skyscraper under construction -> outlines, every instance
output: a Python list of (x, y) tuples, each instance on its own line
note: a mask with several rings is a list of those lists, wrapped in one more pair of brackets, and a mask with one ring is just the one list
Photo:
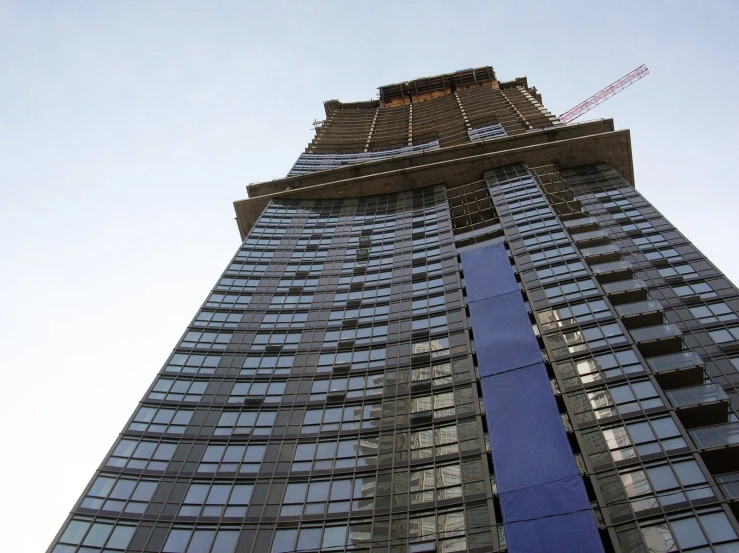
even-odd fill
[(188, 327), (48, 550), (52, 553), (284, 553), (302, 551), (579, 553), (739, 552), (739, 418), (739, 295), (736, 288), (634, 188), (630, 135), (607, 120), (565, 125), (543, 107), (540, 93), (523, 78), (500, 82), (489, 66), (380, 87), (377, 101), (324, 103), (326, 117), (285, 178), (248, 186), (249, 199), (234, 202), (243, 242)]

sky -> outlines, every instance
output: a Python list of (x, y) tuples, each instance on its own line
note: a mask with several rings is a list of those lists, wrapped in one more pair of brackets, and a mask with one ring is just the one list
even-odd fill
[(49, 1), (0, 1), (0, 290), (3, 399), (0, 408), (4, 428), (0, 459), (0, 534), (6, 552), (43, 552), (240, 243), (232, 202), (246, 197), (245, 185), (284, 176), (312, 137), (312, 121), (324, 118), (322, 101), (334, 98), (347, 102), (375, 98), (377, 86), (470, 67), (492, 65), (501, 81), (525, 75), (542, 93), (545, 106), (558, 115), (645, 62), (651, 74), (581, 118), (614, 118), (616, 129), (631, 129), (636, 187), (730, 278), (739, 282), (739, 259), (736, 255), (739, 110), (736, 100), (739, 80), (739, 5), (736, 1), (688, 2), (550, 2), (510, 1), (401, 2)]

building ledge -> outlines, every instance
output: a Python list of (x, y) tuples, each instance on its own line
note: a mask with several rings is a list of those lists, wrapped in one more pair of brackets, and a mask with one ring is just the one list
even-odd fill
[(250, 198), (233, 202), (242, 239), (246, 236), (270, 200), (274, 198), (315, 199), (358, 197), (397, 192), (445, 183), (455, 186), (480, 180), (484, 172), (500, 166), (522, 162), (532, 167), (552, 164), (562, 169), (603, 162), (607, 163), (633, 185), (633, 167), (631, 153), (630, 134), (628, 130), (613, 131), (613, 121), (609, 119), (573, 125), (563, 125), (503, 138), (461, 145), (423, 153), (340, 168), (250, 185), (246, 188)]

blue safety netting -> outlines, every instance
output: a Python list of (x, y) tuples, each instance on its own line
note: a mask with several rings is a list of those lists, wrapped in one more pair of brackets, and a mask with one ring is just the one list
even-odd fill
[(603, 552), (602, 545), (588, 499), (563, 427), (535, 335), (503, 243), (499, 242), (461, 253), (482, 387), (483, 397), (508, 548), (511, 553), (541, 553)]

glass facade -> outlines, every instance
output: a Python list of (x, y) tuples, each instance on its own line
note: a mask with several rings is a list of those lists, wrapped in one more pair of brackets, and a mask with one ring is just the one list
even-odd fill
[[(419, 177), (393, 189), (388, 175), (357, 193), (283, 193), (264, 201), (243, 242), (188, 327), (49, 548), (49, 553), (285, 553), (299, 551), (374, 551), (392, 553), (475, 551), (565, 551), (566, 528), (591, 529), (599, 550), (611, 552), (739, 552), (737, 513), (739, 365), (739, 294), (736, 288), (607, 162), (565, 168), (535, 158), (524, 163), (490, 157), (472, 179), (438, 165), (425, 182)], [(506, 406), (485, 391), (501, 392), (507, 378), (526, 378), (535, 361), (564, 453), (584, 509), (559, 506), (543, 515), (551, 480), (526, 489), (510, 486), (524, 468), (538, 464), (544, 474), (555, 461), (537, 455), (537, 448), (511, 445), (500, 430), (511, 431), (511, 411), (527, 416), (525, 428), (539, 433), (546, 408), (528, 395), (527, 380)], [(467, 122), (471, 148), (495, 148), (495, 137), (536, 139), (536, 128), (515, 128), (501, 119), (501, 124)], [(479, 300), (475, 282), (489, 282), (486, 294), (513, 297), (520, 310), (495, 314), (503, 327), (483, 325), (470, 306)], [(501, 357), (518, 350), (521, 334), (534, 348), (491, 381), (483, 360), (490, 347)], [(492, 244), (504, 254), (475, 276), (462, 269), (461, 259)], [(451, 92), (437, 104), (473, 119), (474, 94)], [(529, 104), (506, 95), (517, 110), (544, 110), (523, 84), (508, 86)], [(414, 152), (404, 145), (398, 168), (413, 166)], [(447, 155), (437, 140), (432, 151), (415, 156)], [(511, 285), (503, 291), (499, 271), (502, 263)], [(469, 164), (462, 149), (448, 163)]]
[[(76, 510), (70, 529), (52, 551), (116, 551), (98, 538), (94, 550), (82, 530), (104, 521), (123, 550), (182, 552), (291, 551), (298, 549), (368, 550), (371, 543), (384, 542), (395, 551), (415, 543), (438, 542), (439, 551), (461, 551), (498, 542), (489, 503), (492, 494), (462, 290), (444, 186), (411, 192), (348, 200), (274, 200), (264, 212), (160, 373)], [(125, 516), (125, 532), (112, 524)]]

